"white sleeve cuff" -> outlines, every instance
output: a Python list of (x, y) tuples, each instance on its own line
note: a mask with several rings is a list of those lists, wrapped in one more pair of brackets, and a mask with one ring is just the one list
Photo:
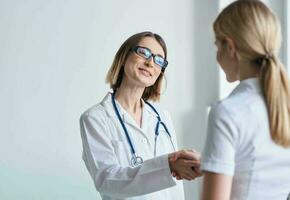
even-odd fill
[(201, 163), (201, 169), (204, 171), (206, 171), (221, 174), (232, 176), (234, 175), (234, 164), (226, 163), (219, 162), (211, 160), (203, 160)]
[[(159, 185), (163, 185), (166, 187), (168, 187), (176, 185), (176, 183), (171, 173), (168, 160), (168, 154), (160, 156), (159, 157), (147, 160), (142, 164), (145, 165), (151, 166), (147, 168), (148, 167), (141, 168), (142, 172), (142, 173), (150, 175), (150, 171), (149, 170), (151, 170), (155, 171), (160, 174), (159, 177)], [(145, 172), (145, 170), (147, 170), (149, 171)]]

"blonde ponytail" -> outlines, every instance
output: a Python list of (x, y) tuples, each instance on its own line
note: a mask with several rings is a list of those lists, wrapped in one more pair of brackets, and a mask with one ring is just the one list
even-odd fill
[(272, 55), (264, 59), (262, 65), (260, 77), (262, 90), (265, 98), (268, 110), (271, 137), (274, 142), (284, 147), (290, 147), (290, 86), (286, 71), (285, 71), (284, 67), (277, 57)]

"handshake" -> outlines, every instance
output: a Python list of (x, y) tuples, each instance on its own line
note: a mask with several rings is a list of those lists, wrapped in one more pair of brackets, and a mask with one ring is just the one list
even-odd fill
[(200, 169), (200, 165), (201, 157), (200, 153), (194, 150), (182, 150), (180, 151), (174, 152), (168, 155), (168, 161), (172, 176), (179, 180), (185, 179), (191, 181), (189, 180), (193, 180), (197, 177), (203, 176), (202, 175), (202, 173)]

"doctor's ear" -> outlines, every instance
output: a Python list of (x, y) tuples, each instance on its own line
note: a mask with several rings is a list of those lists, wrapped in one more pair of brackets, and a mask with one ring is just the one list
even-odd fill
[(230, 56), (231, 57), (233, 58), (236, 57), (237, 49), (235, 42), (230, 38), (228, 37), (227, 36), (224, 40), (224, 41), (226, 48), (226, 49)]

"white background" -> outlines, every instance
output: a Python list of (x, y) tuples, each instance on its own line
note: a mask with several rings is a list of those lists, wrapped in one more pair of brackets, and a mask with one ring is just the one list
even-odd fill
[[(227, 95), (232, 87), (224, 81), (224, 75), (218, 68), (215, 59), (214, 39), (211, 26), (219, 10), (229, 2), (225, 0), (216, 1), (208, 0), (185, 0), (181, 1), (167, 0), (149, 0), (145, 1), (127, 0), (118, 1), (110, 0), (0, 0), (0, 143), (0, 200), (71, 200), (84, 199), (88, 200), (99, 199), (89, 175), (81, 158), (82, 148), (78, 122), (80, 114), (90, 106), (100, 101), (109, 89), (104, 80), (115, 54), (122, 42), (134, 33), (149, 30), (161, 34), (167, 43), (169, 65), (166, 72), (167, 84), (161, 99), (162, 106), (170, 111), (176, 128), (180, 148), (194, 148), (201, 151), (204, 145), (207, 112), (209, 105), (219, 98)], [(288, 17), (290, 7), (286, 0), (265, 1), (276, 11), (282, 22), (284, 38), (282, 57), (284, 62), (289, 62), (287, 51), (289, 44), (287, 27), (290, 27)], [(200, 180), (189, 183), (185, 182), (186, 199), (198, 199)]]

